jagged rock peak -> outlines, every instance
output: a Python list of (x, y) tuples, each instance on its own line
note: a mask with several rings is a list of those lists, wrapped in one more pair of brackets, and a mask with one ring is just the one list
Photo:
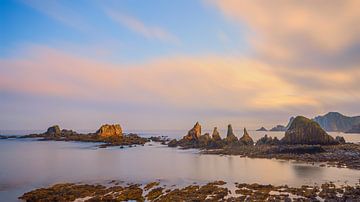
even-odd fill
[(253, 145), (254, 143), (253, 139), (251, 138), (246, 129), (247, 128), (244, 128), (244, 132), (243, 136), (238, 140), (243, 144), (248, 145)]
[(121, 137), (123, 136), (122, 129), (120, 125), (121, 124), (114, 124), (112, 125), (108, 124), (104, 124), (95, 133), (101, 137)]
[(214, 127), (213, 133), (212, 134), (212, 138), (214, 141), (218, 141), (221, 140), (220, 134), (219, 133), (217, 129), (217, 127)]
[(190, 140), (197, 140), (201, 135), (201, 125), (198, 123), (200, 122), (196, 122), (192, 129), (189, 130), (187, 135), (183, 138), (185, 139)]
[(233, 130), (231, 123), (230, 125), (229, 123), (227, 133), (227, 137), (230, 136), (235, 136)]
[(284, 137), (282, 138), (281, 142), (285, 144), (301, 144), (314, 145), (318, 144), (322, 145), (337, 144), (338, 142), (334, 140), (334, 138), (329, 135), (321, 128), (319, 124), (314, 121), (302, 116), (297, 116), (292, 122), (289, 128), (286, 132)]
[(226, 139), (225, 139), (227, 143), (234, 143), (238, 141), (238, 139), (235, 135), (232, 128), (231, 124), (229, 124), (228, 127), (227, 135)]

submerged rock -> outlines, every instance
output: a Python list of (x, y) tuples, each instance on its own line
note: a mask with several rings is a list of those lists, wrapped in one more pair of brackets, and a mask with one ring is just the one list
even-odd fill
[(221, 138), (219, 133), (216, 126), (215, 128), (214, 126), (214, 129), (212, 135), (212, 139), (215, 141), (221, 141)]
[(314, 121), (302, 116), (299, 116), (294, 119), (289, 128), (286, 132), (284, 137), (282, 138), (281, 143), (288, 144), (301, 144), (314, 145), (318, 144), (323, 145), (337, 144), (337, 142), (321, 128), (319, 124)]
[(255, 131), (267, 131), (267, 129), (263, 127), (260, 128)]
[(227, 143), (234, 143), (238, 142), (238, 139), (233, 132), (233, 130), (231, 124), (228, 125), (227, 136), (225, 140)]
[(49, 127), (45, 133), (46, 135), (53, 136), (59, 136), (61, 135), (61, 131), (59, 126), (58, 125), (54, 125), (54, 126)]
[(97, 130), (96, 134), (103, 138), (112, 137), (121, 137), (123, 136), (122, 129), (120, 125), (121, 124), (108, 125), (110, 124), (104, 124), (106, 125), (102, 125), (99, 130)]
[(243, 136), (239, 139), (239, 142), (244, 145), (254, 145), (254, 141), (253, 140), (248, 133), (246, 129), (247, 128), (244, 128), (244, 132)]
[(197, 140), (201, 135), (201, 126), (198, 121), (197, 123), (196, 121), (196, 123), (191, 130), (189, 130), (187, 135), (183, 137), (185, 138), (183, 139), (190, 140)]

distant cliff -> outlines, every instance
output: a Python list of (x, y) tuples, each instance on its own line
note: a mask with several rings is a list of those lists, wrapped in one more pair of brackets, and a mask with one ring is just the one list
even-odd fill
[(339, 132), (345, 132), (350, 130), (355, 125), (356, 125), (360, 124), (360, 116), (349, 117), (337, 112), (330, 112), (325, 115), (315, 117), (314, 120), (315, 121), (325, 130), (330, 132), (334, 131)]

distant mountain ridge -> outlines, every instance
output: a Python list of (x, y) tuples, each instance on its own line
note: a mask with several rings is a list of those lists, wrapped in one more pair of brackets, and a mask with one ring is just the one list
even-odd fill
[(350, 131), (353, 127), (354, 126), (360, 124), (360, 116), (356, 116), (352, 117), (346, 116), (338, 112), (330, 112), (322, 116), (318, 116), (313, 119), (315, 121), (325, 130), (331, 132), (345, 132)]

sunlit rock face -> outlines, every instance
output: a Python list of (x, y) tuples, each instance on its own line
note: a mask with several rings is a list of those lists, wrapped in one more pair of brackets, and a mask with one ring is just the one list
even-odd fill
[(212, 139), (215, 141), (221, 141), (221, 137), (217, 129), (217, 127), (214, 127), (214, 129), (212, 135)]
[(61, 131), (59, 126), (58, 125), (54, 125), (54, 126), (49, 127), (46, 132), (45, 134), (49, 135), (50, 136), (59, 136), (61, 135)]
[(253, 140), (248, 133), (246, 129), (247, 128), (244, 128), (244, 132), (243, 136), (239, 139), (240, 144), (247, 145), (254, 145), (254, 141)]
[(122, 129), (120, 125), (121, 124), (108, 125), (110, 124), (104, 124), (106, 125), (102, 125), (98, 131), (95, 133), (101, 137), (105, 138), (110, 137), (121, 137), (123, 136)]
[(183, 137), (185, 138), (183, 139), (190, 140), (198, 140), (201, 135), (201, 126), (197, 121), (196, 123), (191, 130), (189, 130), (187, 135)]
[(329, 135), (321, 128), (319, 124), (314, 121), (302, 116), (297, 116), (292, 122), (289, 128), (286, 132), (284, 137), (282, 138), (281, 143), (286, 144), (304, 144), (313, 145), (318, 144), (323, 145), (336, 144), (338, 143), (334, 138)]
[(238, 142), (238, 140), (233, 131), (231, 124), (228, 125), (227, 136), (225, 140), (227, 143), (234, 143)]

